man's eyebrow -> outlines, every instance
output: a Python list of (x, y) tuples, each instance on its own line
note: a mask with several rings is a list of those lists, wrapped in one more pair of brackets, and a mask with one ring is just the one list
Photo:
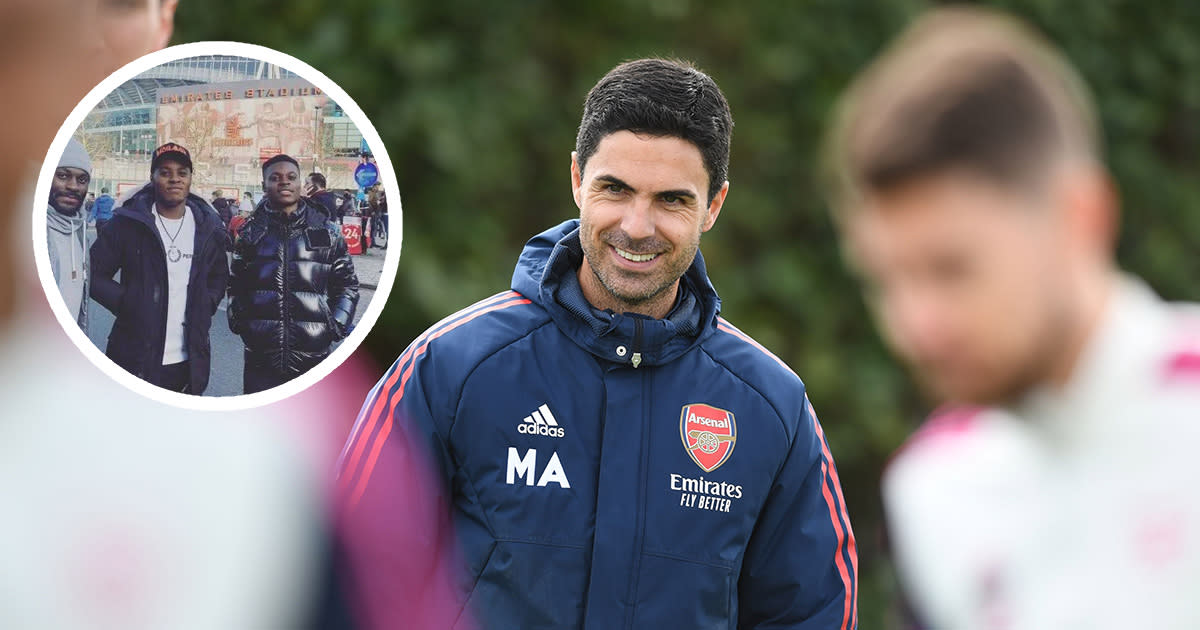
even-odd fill
[[(692, 191), (684, 189), (677, 189), (673, 190), (666, 190), (655, 193), (656, 197), (678, 197), (690, 199), (696, 199), (697, 195)], [(616, 176), (605, 174), (596, 176), (595, 180), (609, 184), (614, 184), (633, 192), (637, 192), (634, 188)]]
[(634, 192), (634, 188), (622, 180), (612, 175), (603, 174), (598, 176), (594, 179), (601, 182), (605, 182), (609, 184), (614, 184)]
[(688, 190), (679, 189), (677, 190), (671, 190), (661, 191), (657, 193), (657, 197), (677, 197), (691, 199), (696, 199), (698, 195)]

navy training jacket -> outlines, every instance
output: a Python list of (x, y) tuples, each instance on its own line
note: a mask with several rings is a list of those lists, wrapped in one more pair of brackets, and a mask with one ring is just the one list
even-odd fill
[[(371, 477), (391, 459), (428, 459), (441, 501), (451, 507), (461, 570), (453, 587), (458, 626), (509, 629), (840, 629), (856, 628), (857, 564), (855, 544), (832, 456), (801, 380), (782, 362), (718, 315), (720, 303), (699, 254), (681, 281), (680, 298), (665, 320), (595, 310), (583, 298), (577, 275), (582, 258), (577, 221), (568, 221), (531, 239), (518, 260), (511, 291), (495, 295), (436, 324), (411, 344), (369, 394), (339, 464), (339, 486), (353, 511), (367, 504), (402, 505), (405, 500)], [(387, 555), (418, 568), (439, 532), (390, 541)]]

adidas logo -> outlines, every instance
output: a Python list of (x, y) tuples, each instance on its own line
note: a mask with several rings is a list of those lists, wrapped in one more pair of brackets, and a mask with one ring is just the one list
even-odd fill
[(518, 433), (562, 438), (565, 434), (565, 429), (559, 426), (547, 404), (542, 404), (539, 408), (524, 418), (518, 426)]

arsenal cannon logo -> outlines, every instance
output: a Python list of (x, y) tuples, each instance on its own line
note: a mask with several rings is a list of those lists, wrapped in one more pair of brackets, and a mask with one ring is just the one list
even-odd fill
[(685, 448), (695, 463), (706, 472), (711, 472), (727, 461), (734, 448), (736, 440), (736, 425), (733, 413), (705, 404), (693, 403), (682, 407), (680, 425), (681, 438)]

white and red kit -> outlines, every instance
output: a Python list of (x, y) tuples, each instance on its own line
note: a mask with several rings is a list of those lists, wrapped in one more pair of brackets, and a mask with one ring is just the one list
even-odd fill
[(1034, 391), (1009, 408), (954, 409), (936, 415), (895, 455), (883, 479), (883, 491), (895, 558), (904, 589), (918, 615), (930, 628), (1000, 630), (1141, 628), (1200, 629), (1200, 311), (1193, 305), (1167, 305), (1137, 280), (1119, 279), (1102, 319), (1088, 343), (1067, 387)]

